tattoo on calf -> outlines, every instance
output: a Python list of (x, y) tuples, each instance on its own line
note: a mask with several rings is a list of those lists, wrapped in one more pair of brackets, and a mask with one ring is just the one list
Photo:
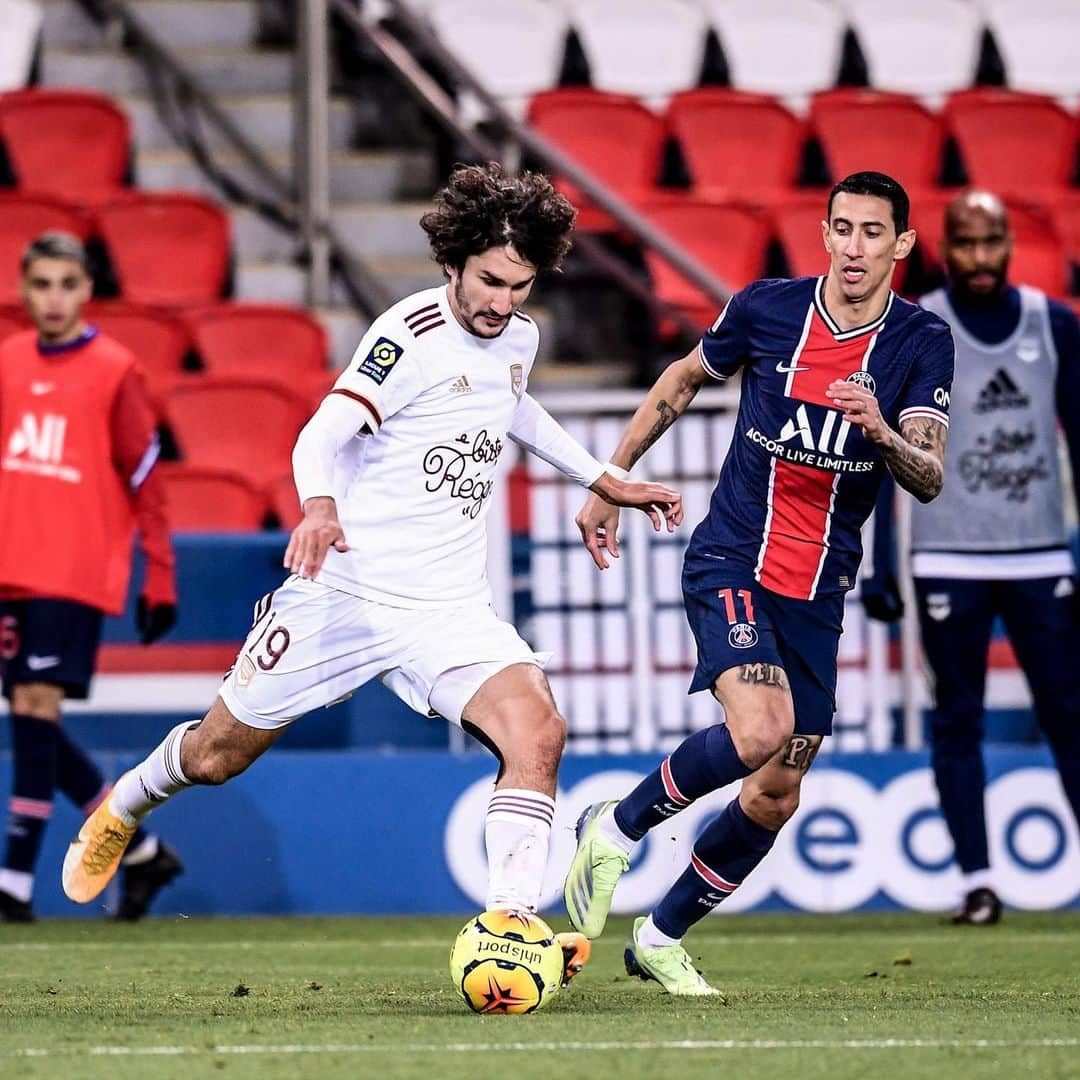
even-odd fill
[(679, 412), (665, 400), (661, 400), (656, 406), (656, 410), (659, 416), (653, 427), (645, 437), (640, 445), (633, 453), (631, 459), (632, 466), (660, 437), (678, 418)]
[(820, 746), (822, 741), (820, 737), (795, 734), (791, 736), (786, 746), (782, 760), (783, 765), (795, 769), (800, 772), (806, 772), (812, 763)]
[(776, 687), (782, 689), (788, 689), (783, 670), (780, 666), (766, 663), (748, 663), (740, 666), (740, 680), (746, 683)]

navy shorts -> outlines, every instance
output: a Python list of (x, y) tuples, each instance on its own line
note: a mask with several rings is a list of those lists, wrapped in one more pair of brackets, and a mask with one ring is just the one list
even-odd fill
[(682, 581), (686, 614), (697, 644), (698, 661), (689, 692), (711, 689), (719, 674), (746, 663), (766, 663), (781, 666), (788, 677), (794, 704), (796, 734), (831, 735), (835, 703), (838, 646), (842, 628), (844, 601), (843, 594), (809, 601), (787, 598), (763, 587), (754, 577), (751, 566), (733, 561), (687, 556)]
[(85, 699), (88, 695), (101, 635), (103, 615), (100, 610), (77, 602), (59, 599), (35, 598), (0, 602), (0, 655), (3, 661), (3, 694), (10, 699), (14, 686), (31, 682), (42, 682), (60, 686), (68, 698)]

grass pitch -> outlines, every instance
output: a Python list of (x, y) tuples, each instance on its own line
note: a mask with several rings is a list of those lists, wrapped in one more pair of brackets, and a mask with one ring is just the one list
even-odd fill
[(80, 921), (0, 926), (0, 1077), (55, 1078), (347, 1077), (407, 1078), (511, 1076), (515, 1079), (572, 1075), (597, 1080), (643, 1077), (826, 1078), (878, 1076), (914, 1078), (1019, 1077), (1031, 1080), (1080, 1076), (1080, 912), (1041, 915), (1009, 914), (998, 928), (952, 928), (933, 916), (731, 916), (706, 920), (687, 941), (700, 966), (728, 999), (676, 1000), (623, 973), (622, 952), (629, 920), (613, 920), (584, 974), (543, 1013), (522, 1017), (477, 1017), (467, 1013), (449, 983), (445, 961), (462, 919), (159, 919), (135, 926)]

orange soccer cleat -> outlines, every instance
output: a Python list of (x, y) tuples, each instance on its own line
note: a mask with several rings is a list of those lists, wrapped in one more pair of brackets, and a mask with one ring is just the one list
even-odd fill
[(556, 941), (562, 949), (564, 961), (564, 969), (561, 987), (566, 988), (574, 977), (584, 968), (591, 955), (591, 942), (583, 934), (576, 932), (563, 932), (555, 935)]
[(62, 883), (65, 894), (72, 900), (79, 903), (87, 903), (99, 895), (114, 876), (131, 839), (138, 827), (136, 823), (127, 824), (110, 811), (107, 797), (84, 823), (67, 851), (62, 868)]

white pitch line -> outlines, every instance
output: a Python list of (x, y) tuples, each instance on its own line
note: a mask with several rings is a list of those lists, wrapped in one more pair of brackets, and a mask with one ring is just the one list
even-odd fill
[(926, 1039), (889, 1038), (840, 1040), (688, 1040), (565, 1042), (508, 1042), (421, 1044), (286, 1044), (222, 1045), (210, 1047), (178, 1046), (104, 1046), (63, 1049), (31, 1048), (17, 1049), (4, 1056), (29, 1058), (66, 1057), (88, 1054), (92, 1056), (170, 1056), (233, 1055), (360, 1054), (384, 1053), (396, 1055), (404, 1054), (563, 1051), (579, 1052), (621, 1050), (722, 1051), (824, 1049), (829, 1050), (958, 1049), (983, 1050), (1053, 1048), (1074, 1048), (1080, 1046), (1080, 1038), (1006, 1039)]

